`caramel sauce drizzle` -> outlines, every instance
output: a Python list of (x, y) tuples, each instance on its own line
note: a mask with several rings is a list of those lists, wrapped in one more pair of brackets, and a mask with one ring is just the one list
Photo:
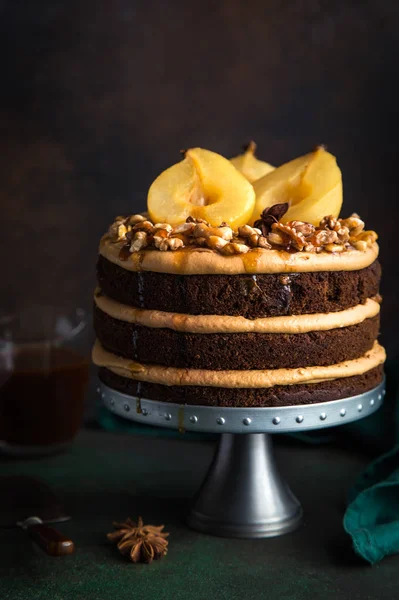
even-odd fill
[(139, 381), (137, 383), (137, 389), (136, 394), (137, 392), (136, 405), (136, 413), (138, 414), (142, 414), (141, 399), (141, 391), (142, 383), (143, 382)]
[(178, 410), (178, 430), (180, 433), (184, 433), (185, 432), (184, 421), (184, 406), (180, 406)]

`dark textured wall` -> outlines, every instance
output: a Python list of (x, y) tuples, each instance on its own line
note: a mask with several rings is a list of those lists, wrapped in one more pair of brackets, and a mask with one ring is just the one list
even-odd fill
[(51, 0), (0, 0), (0, 44), (1, 68), (0, 126), (2, 229), (2, 305), (16, 305), (36, 299), (88, 305), (91, 293), (98, 238), (114, 215), (144, 208), (147, 188), (159, 171), (179, 159), (179, 148), (200, 144), (231, 156), (246, 139), (255, 138), (262, 157), (276, 164), (303, 153), (322, 141), (337, 156), (344, 175), (345, 215), (356, 209), (380, 234), (385, 275), (385, 319), (387, 343), (393, 352), (398, 350), (394, 284), (398, 271), (395, 245), (398, 226), (396, 144), (398, 129), (397, 107), (399, 14), (396, 0), (355, 2), (322, 0), (262, 0), (189, 3), (178, 0), (85, 0), (67, 2)]

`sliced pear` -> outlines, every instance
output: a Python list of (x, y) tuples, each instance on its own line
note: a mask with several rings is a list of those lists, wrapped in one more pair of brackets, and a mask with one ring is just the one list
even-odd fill
[(150, 187), (148, 195), (148, 209), (150, 217), (153, 222), (167, 222), (174, 226), (184, 222), (189, 216), (206, 220), (213, 226), (218, 226), (224, 221), (234, 229), (247, 223), (253, 212), (255, 203), (255, 194), (252, 186), (242, 174), (231, 164), (229, 160), (218, 154), (201, 148), (193, 148), (186, 151), (184, 159), (161, 173)]
[(289, 209), (282, 219), (283, 223), (293, 220), (299, 220), (318, 225), (322, 218), (327, 215), (338, 217), (342, 204), (343, 197), (341, 172), (336, 162), (336, 158), (322, 147), (318, 147), (315, 151), (286, 163), (253, 183), (256, 196), (255, 208), (251, 220), (252, 224), (258, 218), (264, 209), (277, 203), (289, 202)]
[(255, 154), (256, 150), (256, 146), (255, 142), (251, 141), (246, 149), (244, 153), (230, 159), (230, 161), (235, 167), (239, 171), (248, 179), (251, 183), (269, 173), (275, 169), (272, 165), (256, 158)]

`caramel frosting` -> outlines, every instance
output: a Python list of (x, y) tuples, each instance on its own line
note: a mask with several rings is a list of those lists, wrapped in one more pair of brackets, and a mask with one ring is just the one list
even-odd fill
[(370, 297), (365, 303), (339, 312), (308, 314), (251, 319), (238, 316), (202, 315), (193, 315), (141, 309), (125, 305), (99, 293), (97, 288), (94, 300), (99, 309), (111, 317), (121, 321), (151, 328), (165, 328), (180, 332), (204, 334), (221, 333), (275, 333), (298, 334), (313, 331), (322, 331), (351, 326), (359, 323), (378, 314), (380, 310), (380, 304)]
[(201, 274), (225, 274), (230, 275), (251, 273), (252, 274), (330, 271), (346, 271), (359, 270), (367, 267), (372, 264), (377, 257), (379, 251), (378, 244), (374, 242), (364, 250), (351, 249), (341, 253), (327, 252), (316, 253), (300, 252), (289, 253), (283, 250), (274, 250), (259, 248), (252, 249), (246, 253), (229, 256), (225, 256), (207, 248), (184, 248), (176, 251), (162, 252), (155, 249), (147, 249), (132, 253), (123, 261), (119, 255), (124, 242), (112, 242), (107, 235), (101, 239), (99, 253), (113, 263), (127, 270), (134, 271), (150, 271), (164, 273), (188, 275)]
[(360, 375), (376, 367), (384, 362), (386, 357), (384, 348), (376, 341), (372, 349), (358, 359), (351, 360), (328, 366), (318, 366), (290, 369), (260, 370), (232, 370), (216, 371), (210, 370), (174, 368), (155, 365), (141, 364), (106, 351), (97, 339), (93, 349), (93, 362), (100, 367), (105, 367), (118, 375), (134, 380), (169, 386), (197, 386), (235, 388), (267, 388), (278, 385), (307, 384)]

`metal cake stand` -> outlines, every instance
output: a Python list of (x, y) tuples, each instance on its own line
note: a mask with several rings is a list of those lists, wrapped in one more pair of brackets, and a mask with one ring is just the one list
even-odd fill
[(220, 433), (221, 437), (214, 458), (188, 517), (188, 525), (197, 530), (215, 535), (242, 538), (257, 538), (277, 536), (292, 531), (298, 527), (302, 518), (302, 507), (280, 475), (274, 459), (271, 434), (301, 432), (335, 426), (354, 421), (372, 414), (381, 406), (385, 392), (385, 385), (383, 381), (379, 386), (363, 394), (334, 401), (314, 404), (271, 408), (226, 408), (185, 405), (153, 401), (127, 395), (114, 390), (101, 383), (98, 390), (106, 407), (112, 412), (122, 417), (145, 424), (189, 431)]

